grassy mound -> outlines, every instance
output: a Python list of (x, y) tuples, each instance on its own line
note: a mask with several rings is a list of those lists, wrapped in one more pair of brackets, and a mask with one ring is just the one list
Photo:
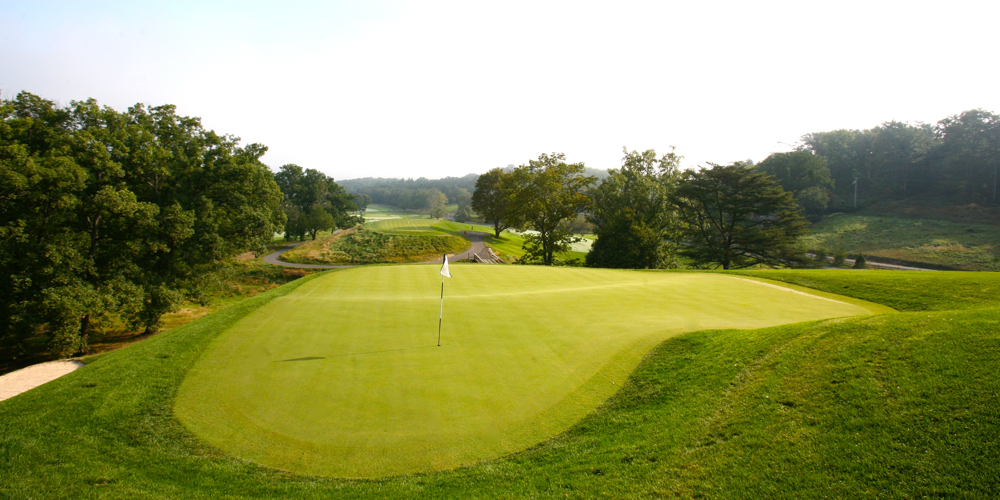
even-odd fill
[[(445, 234), (417, 235), (393, 234), (372, 230), (362, 226), (337, 233), (325, 238), (302, 244), (281, 256), (282, 260), (295, 263), (340, 265), (347, 264), (402, 263), (419, 262), (440, 259), (442, 255), (461, 253), (469, 248), (470, 242), (460, 237)], [(392, 219), (395, 221), (412, 219)]]
[(1000, 226), (983, 223), (963, 223), (940, 220), (848, 215), (841, 214), (826, 218), (814, 226), (810, 234), (802, 239), (807, 247), (814, 249), (823, 248), (830, 252), (842, 249), (853, 254), (861, 253), (881, 262), (925, 263), (946, 268), (975, 271), (1000, 271)]
[[(988, 295), (1000, 279), (996, 274), (771, 271), (767, 277), (812, 285), (861, 298), (882, 298), (909, 312), (804, 323), (754, 330), (704, 330), (671, 337), (648, 354), (620, 391), (568, 431), (526, 451), (455, 471), (401, 476), (375, 481), (329, 479), (291, 474), (230, 457), (200, 442), (171, 416), (174, 397), (182, 379), (214, 337), (254, 311), (313, 282), (313, 277), (281, 287), (129, 348), (99, 357), (90, 366), (0, 404), (0, 498), (402, 498), (406, 497), (557, 498), (771, 498), (942, 497), (993, 498), (1000, 495), (1000, 477), (992, 459), (1000, 454), (1000, 382), (994, 373), (1000, 353), (1000, 301)], [(984, 294), (965, 304), (961, 298), (972, 292)]]

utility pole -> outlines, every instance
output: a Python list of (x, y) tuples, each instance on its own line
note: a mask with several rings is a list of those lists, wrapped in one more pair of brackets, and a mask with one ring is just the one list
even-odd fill
[(854, 208), (858, 207), (857, 206), (857, 195), (858, 177), (854, 177), (853, 186), (854, 184)]

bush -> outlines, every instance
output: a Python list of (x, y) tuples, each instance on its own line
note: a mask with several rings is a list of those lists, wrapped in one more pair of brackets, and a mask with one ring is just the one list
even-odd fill
[(302, 269), (292, 268), (287, 268), (282, 270), (282, 275), (287, 278), (294, 279), (300, 278), (305, 276), (309, 274), (306, 270)]
[(855, 260), (855, 262), (853, 266), (854, 269), (864, 269), (866, 266), (866, 260), (862, 254), (859, 254)]

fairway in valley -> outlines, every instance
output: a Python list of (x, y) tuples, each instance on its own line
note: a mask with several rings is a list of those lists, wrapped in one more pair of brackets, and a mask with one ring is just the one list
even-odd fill
[(564, 268), (456, 265), (446, 285), (442, 347), (436, 347), (439, 281), (437, 265), (358, 267), (333, 273), (311, 281), (251, 313), (212, 342), (181, 384), (175, 407), (176, 416), (200, 438), (235, 456), (298, 473), (350, 477), (371, 477), (452, 468), (524, 449), (570, 427), (619, 389), (646, 352), (666, 338), (691, 330), (763, 327), (780, 324), (887, 311), (885, 307), (836, 296), (804, 293), (732, 276), (698, 273), (663, 273)]

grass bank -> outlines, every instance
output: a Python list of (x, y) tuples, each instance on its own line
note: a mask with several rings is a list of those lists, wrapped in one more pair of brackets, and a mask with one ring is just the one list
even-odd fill
[(921, 497), (994, 498), (1000, 495), (1000, 477), (993, 459), (1000, 454), (1000, 383), (994, 371), (1000, 356), (1000, 303), (993, 293), (1000, 275), (963, 273), (771, 271), (768, 278), (814, 286), (863, 299), (876, 299), (907, 312), (795, 324), (754, 330), (703, 330), (670, 337), (646, 356), (619, 392), (567, 431), (528, 450), (453, 471), (369, 480), (343, 480), (297, 475), (232, 458), (199, 441), (172, 418), (172, 405), (178, 386), (213, 337), (276, 298), (286, 296), (315, 278), (308, 278), (268, 292), (134, 346), (105, 355), (84, 369), (0, 404), (0, 497), (21, 498), (720, 498), (908, 498)]
[[(401, 263), (422, 262), (437, 259), (444, 254), (454, 254), (462, 252), (469, 248), (471, 242), (461, 237), (438, 233), (434, 231), (415, 231), (411, 234), (402, 234), (398, 232), (384, 232), (360, 226), (324, 238), (304, 243), (280, 256), (285, 261), (295, 263), (340, 265), (347, 264)], [(398, 221), (421, 221), (417, 219), (390, 219), (380, 223), (394, 223)], [(420, 226), (431, 227), (425, 223)]]
[(881, 258), (885, 261), (895, 262), (924, 263), (953, 269), (975, 271), (1000, 271), (1000, 227), (982, 222), (954, 222), (942, 220), (837, 214), (826, 218), (814, 225), (809, 235), (803, 238), (803, 243), (810, 249), (825, 249), (830, 253), (840, 249), (852, 254), (862, 253), (877, 261)]

